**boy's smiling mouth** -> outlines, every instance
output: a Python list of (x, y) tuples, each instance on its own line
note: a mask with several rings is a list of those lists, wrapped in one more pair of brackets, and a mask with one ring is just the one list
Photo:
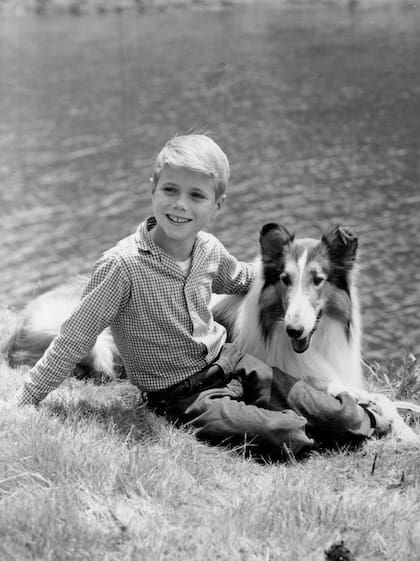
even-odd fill
[(170, 222), (177, 224), (183, 224), (191, 221), (191, 219), (177, 216), (176, 215), (166, 214), (166, 216)]

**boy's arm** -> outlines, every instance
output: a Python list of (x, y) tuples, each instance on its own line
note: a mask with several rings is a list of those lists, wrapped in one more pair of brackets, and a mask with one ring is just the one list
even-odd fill
[(256, 273), (254, 265), (250, 263), (246, 263), (238, 260), (228, 252), (221, 242), (218, 242), (219, 260), (219, 265), (217, 273), (213, 281), (212, 292), (219, 294), (243, 294), (247, 293), (255, 277)]
[(130, 282), (121, 265), (115, 258), (103, 257), (95, 266), (81, 301), (68, 320), (65, 321), (59, 333), (42, 357), (30, 371), (22, 389), (18, 392), (13, 401), (19, 405), (37, 404), (49, 393), (59, 385), (73, 370), (77, 362), (84, 358), (95, 343), (97, 336), (107, 327), (118, 312), (127, 303), (130, 293)]

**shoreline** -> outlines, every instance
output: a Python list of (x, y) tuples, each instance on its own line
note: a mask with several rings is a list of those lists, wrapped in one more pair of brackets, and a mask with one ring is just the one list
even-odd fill
[(71, 15), (76, 16), (126, 12), (136, 12), (140, 14), (151, 11), (182, 10), (219, 10), (232, 8), (236, 9), (248, 6), (255, 6), (263, 4), (277, 6), (294, 7), (298, 6), (312, 8), (318, 5), (328, 5), (332, 7), (344, 7), (352, 11), (360, 9), (391, 6), (397, 7), (418, 8), (418, 2), (409, 0), (359, 0), (281, 0), (0, 0), (0, 15), (27, 15), (34, 14), (41, 15), (54, 14)]
[[(40, 15), (53, 14), (67, 14), (76, 16), (125, 12), (133, 12), (142, 13), (150, 11), (160, 11), (184, 9), (193, 10), (217, 10), (227, 8), (257, 4), (258, 0), (0, 0), (0, 15), (23, 15), (36, 14)], [(262, 0), (268, 3), (273, 0)]]

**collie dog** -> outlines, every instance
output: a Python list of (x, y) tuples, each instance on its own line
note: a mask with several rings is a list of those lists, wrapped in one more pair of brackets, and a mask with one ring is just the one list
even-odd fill
[[(215, 319), (226, 327), (229, 339), (242, 350), (307, 382), (316, 388), (335, 396), (345, 390), (362, 402), (375, 402), (392, 424), (394, 433), (400, 439), (412, 442), (419, 438), (398, 414), (397, 406), (420, 414), (420, 407), (404, 402), (392, 402), (383, 395), (366, 391), (362, 373), (360, 312), (355, 277), (358, 239), (349, 229), (337, 226), (319, 239), (305, 238), (297, 239), (283, 226), (269, 222), (262, 228), (260, 239), (261, 254), (255, 263), (257, 275), (247, 295), (213, 295), (211, 306)], [(61, 325), (80, 301), (87, 279), (80, 279), (39, 296), (24, 309), (14, 330), (1, 349), (11, 364), (34, 364), (42, 355), (59, 330)], [(105, 330), (81, 365), (111, 377), (115, 377), (118, 353), (109, 330)]]
[(354, 280), (357, 239), (349, 229), (335, 228), (318, 240), (308, 238), (296, 239), (285, 227), (271, 223), (264, 226), (260, 234), (261, 258), (256, 261), (257, 276), (247, 296), (213, 296), (212, 308), (217, 321), (227, 326), (229, 337), (240, 349), (305, 381), (320, 390), (336, 393), (343, 389), (357, 391), (363, 388), (361, 361), (361, 325), (358, 298)]
[(283, 226), (269, 222), (263, 227), (260, 236), (261, 256), (256, 262), (257, 276), (248, 294), (244, 296), (213, 295), (212, 307), (215, 319), (227, 327), (228, 338), (242, 350), (296, 377), (304, 380), (315, 388), (336, 396), (342, 392), (348, 392), (360, 402), (376, 404), (392, 424), (394, 434), (400, 439), (412, 442), (420, 440), (414, 431), (405, 423), (398, 413), (397, 405), (403, 410), (420, 413), (420, 407), (402, 401), (392, 403), (385, 395), (366, 392), (362, 369), (361, 344), (361, 316), (355, 279), (358, 239), (351, 230), (341, 227), (335, 227), (318, 240), (310, 238), (297, 239)]

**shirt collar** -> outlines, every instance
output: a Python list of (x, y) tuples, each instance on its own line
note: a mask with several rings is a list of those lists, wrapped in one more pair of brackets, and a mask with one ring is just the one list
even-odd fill
[(155, 254), (159, 253), (159, 249), (153, 241), (149, 231), (156, 225), (156, 221), (155, 217), (151, 216), (139, 225), (135, 235), (135, 239), (139, 249), (143, 251), (149, 252)]

